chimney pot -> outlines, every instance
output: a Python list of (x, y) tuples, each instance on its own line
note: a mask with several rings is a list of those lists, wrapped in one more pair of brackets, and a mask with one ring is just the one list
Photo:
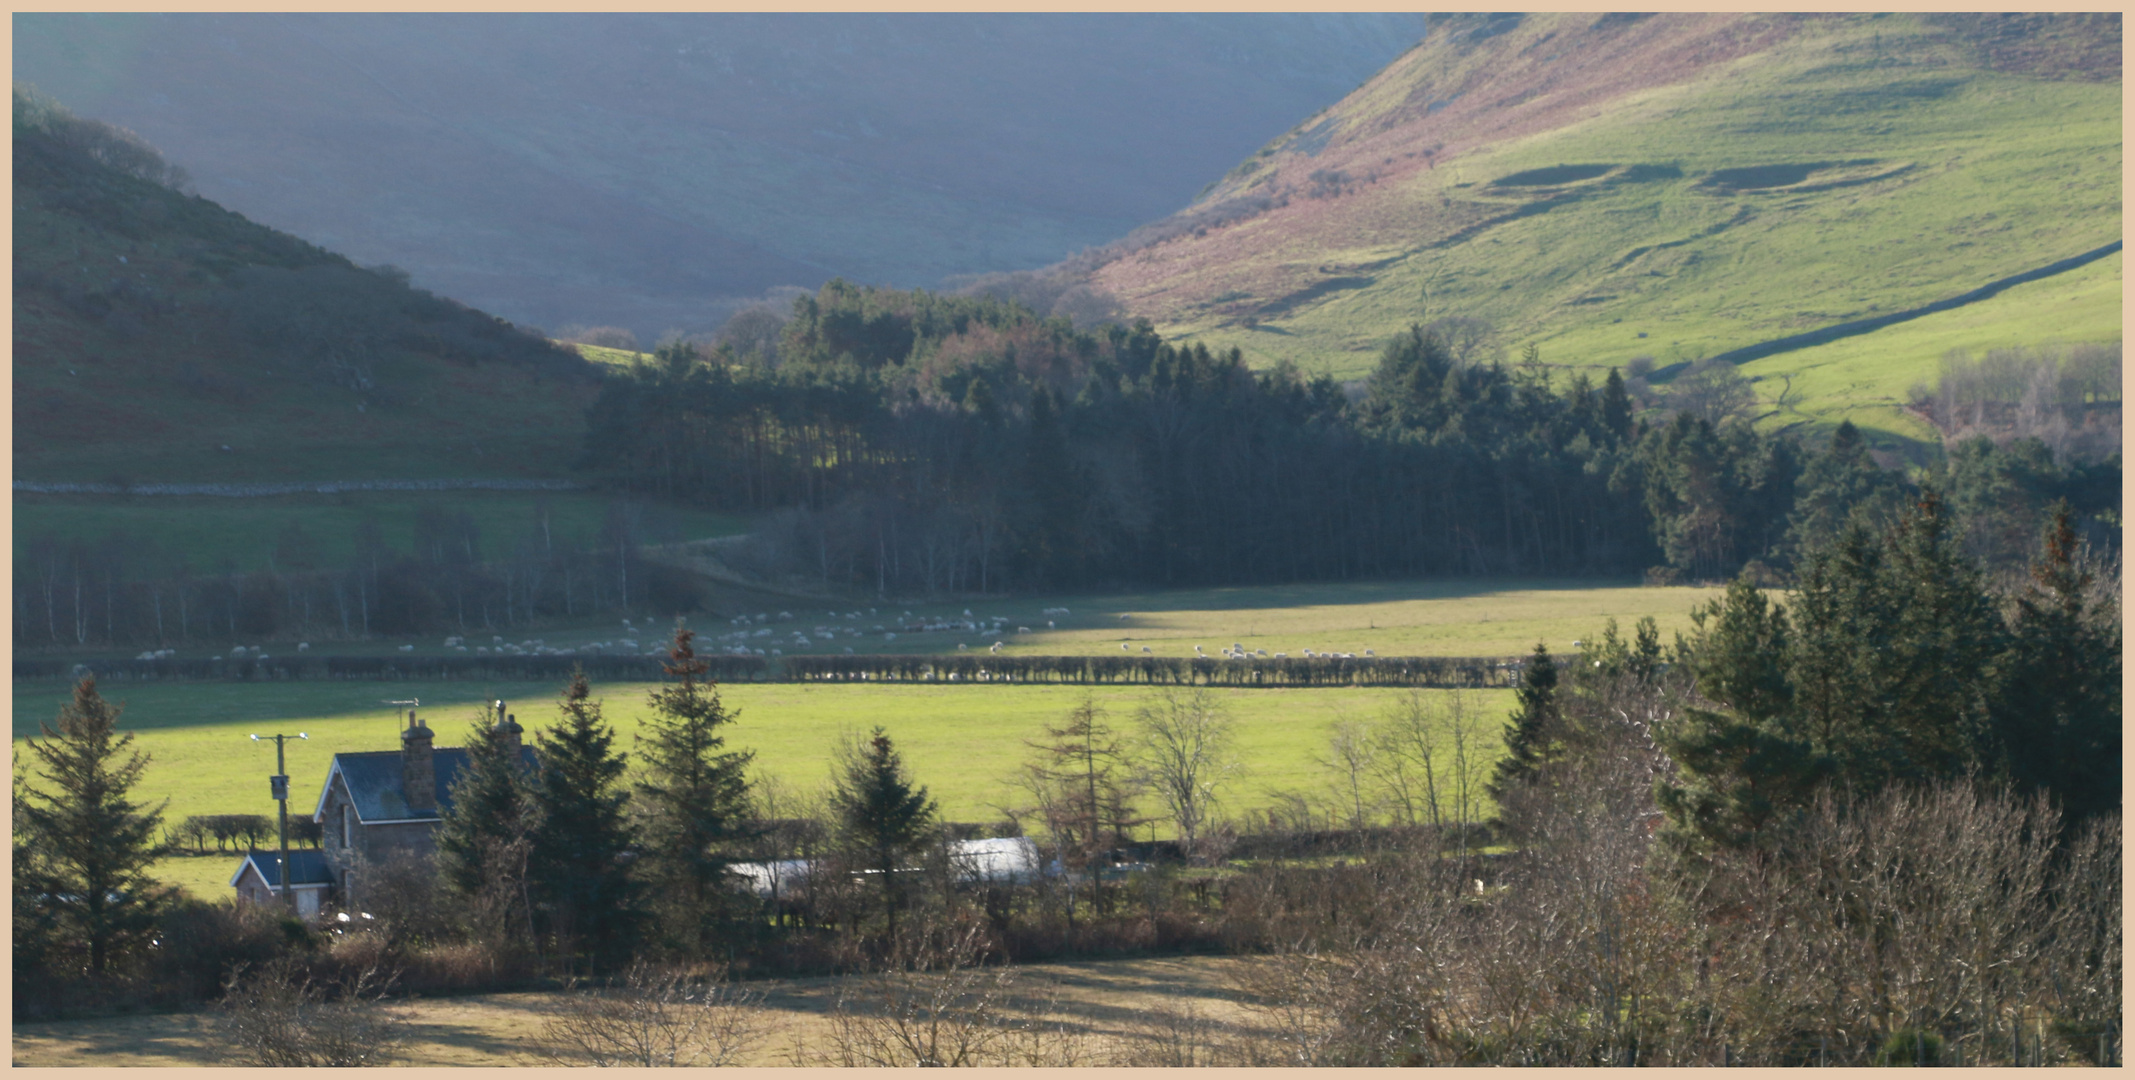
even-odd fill
[(409, 727), (403, 731), (403, 796), (411, 812), (419, 814), (435, 813), (438, 803), (433, 751), (433, 732), (410, 710)]
[(496, 727), (497, 736), (510, 754), (517, 755), (521, 747), (523, 730), (518, 724), (514, 715), (504, 713), (501, 708), (503, 703), (499, 701), (499, 721)]

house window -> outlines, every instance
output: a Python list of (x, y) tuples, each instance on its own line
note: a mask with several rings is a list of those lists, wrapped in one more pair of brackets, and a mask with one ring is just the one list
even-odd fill
[(341, 808), (341, 847), (346, 848), (352, 847), (352, 807), (345, 803)]

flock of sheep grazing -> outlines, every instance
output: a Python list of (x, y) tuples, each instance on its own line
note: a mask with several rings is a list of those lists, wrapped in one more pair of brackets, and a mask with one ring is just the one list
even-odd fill
[[(711, 637), (720, 652), (738, 656), (772, 657), (804, 652), (821, 645), (878, 637), (884, 646), (896, 642), (901, 635), (950, 632), (987, 635), (991, 640), (985, 647), (990, 654), (999, 654), (1008, 646), (1010, 637), (1034, 633), (1033, 625), (1014, 625), (1008, 615), (975, 615), (968, 607), (959, 615), (916, 615), (907, 609), (892, 619), (861, 628), (863, 618), (880, 617), (877, 607), (864, 610), (826, 611), (827, 620), (805, 628), (775, 629), (770, 623), (792, 623), (796, 617), (790, 611), (738, 615), (728, 620), (732, 630)], [(445, 651), (503, 656), (662, 655), (668, 650), (665, 634), (626, 618), (621, 623), (630, 636), (573, 645), (552, 646), (539, 637), (509, 643), (500, 635), (491, 635), (490, 645), (470, 645), (466, 635), (447, 636), (443, 641)], [(1225, 660), (1286, 659), (1289, 653), (1252, 649), (1236, 642), (1217, 651)], [(1347, 659), (1376, 656), (1371, 648), (1355, 652), (1316, 651), (1307, 647), (1300, 654), (1304, 658)], [(1040, 613), (1046, 630), (1058, 630), (1059, 620), (1073, 614), (1067, 607), (1046, 607)], [(261, 647), (238, 645), (229, 650), (230, 659), (268, 659)], [(139, 654), (137, 661), (174, 657), (174, 650), (162, 649)], [(1120, 642), (1120, 651), (1132, 653), (1138, 643), (1125, 637)], [(1191, 646), (1197, 658), (1211, 658), (1200, 644)], [(411, 654), (418, 646), (402, 643), (397, 651)], [(1151, 644), (1139, 644), (1140, 654), (1154, 654)], [(297, 652), (308, 652), (310, 643), (298, 643)], [(969, 644), (958, 642), (955, 650), (969, 652)], [(1120, 614), (1117, 621), (1130, 623), (1132, 614)], [(842, 652), (853, 655), (855, 648), (845, 644)], [(641, 644), (640, 632), (649, 640)]]

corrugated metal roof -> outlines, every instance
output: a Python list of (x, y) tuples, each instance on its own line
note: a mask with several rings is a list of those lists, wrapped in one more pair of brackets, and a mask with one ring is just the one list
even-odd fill
[[(290, 883), (292, 888), (305, 885), (331, 885), (333, 881), (324, 852), (317, 850), (291, 850), (290, 855)], [(255, 866), (269, 887), (280, 887), (280, 851), (250, 851), (241, 862), (228, 883), (233, 887), (237, 885), (249, 866)]]
[[(409, 807), (403, 791), (401, 750), (335, 754), (313, 818), (321, 821), (326, 798), (336, 774), (341, 776), (349, 792), (359, 819), (366, 823), (411, 819), (434, 820), (451, 804), (450, 793), (469, 757), (466, 748), (435, 748), (432, 753), (438, 811), (416, 812)], [(521, 763), (530, 771), (538, 766), (532, 748), (521, 746)]]

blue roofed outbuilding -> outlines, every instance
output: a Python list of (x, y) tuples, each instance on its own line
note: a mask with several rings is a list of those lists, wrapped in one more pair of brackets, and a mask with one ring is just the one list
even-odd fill
[[(325, 852), (321, 850), (292, 850), (289, 854), (289, 886), (298, 914), (307, 917), (316, 915), (336, 881)], [(279, 897), (281, 881), (281, 857), (279, 851), (255, 851), (246, 854), (230, 880), (240, 899), (264, 903)]]

